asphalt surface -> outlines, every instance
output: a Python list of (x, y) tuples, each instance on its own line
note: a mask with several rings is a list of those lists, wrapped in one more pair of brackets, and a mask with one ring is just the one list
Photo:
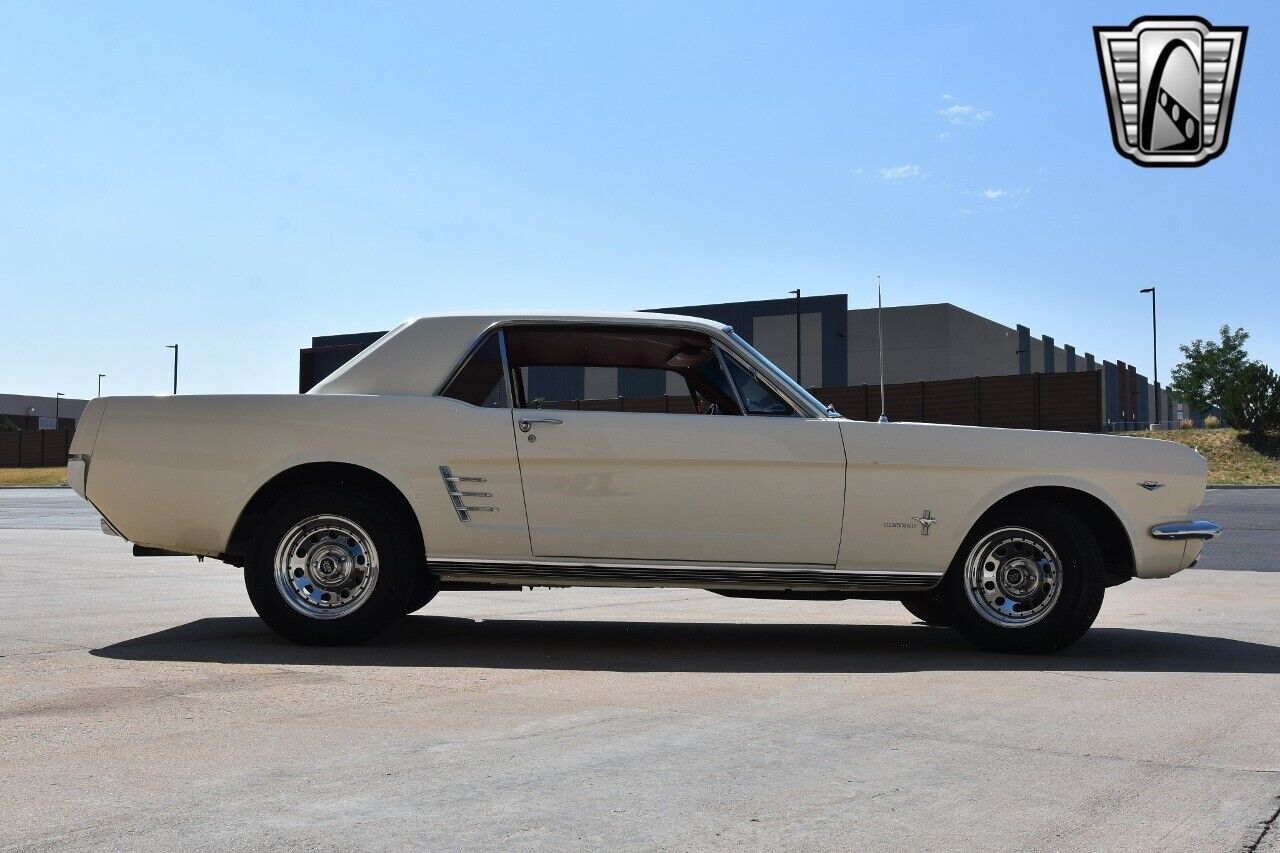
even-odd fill
[(1269, 489), (1210, 489), (1197, 516), (1223, 524), (1224, 532), (1220, 537), (1206, 544), (1202, 557), (1196, 568), (1280, 572), (1280, 488)]
[(1067, 652), (1047, 658), (998, 656), (975, 651), (949, 630), (920, 626), (897, 603), (741, 601), (690, 590), (544, 590), (516, 593), (447, 593), (367, 646), (345, 649), (305, 649), (275, 638), (252, 614), (236, 568), (187, 558), (131, 558), (127, 544), (96, 531), (96, 518), (67, 490), (0, 490), (0, 579), (5, 587), (0, 656), (0, 849), (600, 849), (678, 849), (1215, 850), (1280, 850), (1280, 574), (1275, 573), (1280, 497), (1275, 492), (1213, 491), (1202, 514), (1229, 526), (1198, 567), (1163, 581), (1133, 582), (1111, 590), (1095, 628)]

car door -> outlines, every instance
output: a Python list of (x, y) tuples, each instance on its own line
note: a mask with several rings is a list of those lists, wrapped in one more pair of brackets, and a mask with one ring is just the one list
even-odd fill
[[(516, 440), (533, 554), (539, 558), (569, 558), (593, 561), (676, 561), (696, 563), (833, 566), (836, 561), (843, 513), (845, 457), (837, 421), (800, 417), (778, 398), (755, 401), (756, 413), (730, 381), (724, 354), (704, 334), (633, 329), (554, 328), (548, 335), (535, 327), (506, 330), (516, 402)], [(561, 372), (583, 370), (660, 371), (667, 374), (664, 392), (685, 383), (684, 393), (555, 400), (531, 387), (536, 371), (551, 367)]]

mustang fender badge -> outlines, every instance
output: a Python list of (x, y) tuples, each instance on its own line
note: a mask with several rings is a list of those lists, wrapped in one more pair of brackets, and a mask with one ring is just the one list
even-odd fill
[(887, 528), (895, 528), (914, 529), (919, 528), (921, 535), (928, 536), (931, 528), (938, 520), (933, 515), (931, 509), (925, 509), (920, 516), (912, 517), (912, 522), (884, 522), (883, 526)]
[(924, 509), (922, 515), (912, 519), (919, 523), (920, 527), (921, 535), (927, 536), (933, 524), (938, 520), (934, 518), (930, 509)]

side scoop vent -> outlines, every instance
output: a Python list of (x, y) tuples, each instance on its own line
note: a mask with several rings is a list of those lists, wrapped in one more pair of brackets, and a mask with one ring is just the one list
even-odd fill
[(449, 466), (440, 466), (439, 468), (446, 491), (461, 522), (466, 523), (471, 522), (471, 512), (497, 512), (498, 508), (494, 506), (484, 506), (468, 505), (467, 498), (493, 498), (493, 493), (485, 491), (476, 491), (463, 489), (465, 484), (482, 484), (486, 482), (485, 477), (455, 475)]

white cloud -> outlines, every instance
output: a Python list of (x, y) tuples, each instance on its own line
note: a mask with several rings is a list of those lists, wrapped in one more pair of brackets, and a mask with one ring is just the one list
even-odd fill
[(971, 125), (983, 123), (994, 115), (991, 111), (981, 110), (971, 105), (963, 104), (956, 104), (938, 111), (940, 115), (953, 124), (962, 125)]
[(1005, 200), (1014, 201), (1019, 201), (1029, 193), (1029, 188), (1025, 187), (1008, 189), (1000, 188), (983, 190), (981, 194), (983, 198), (989, 201)]
[(882, 180), (891, 181), (897, 181), (923, 178), (926, 174), (918, 164), (906, 164), (899, 166), (879, 169)]
[(853, 170), (852, 175), (859, 176), (863, 175), (863, 169), (860, 167)]
[(945, 93), (941, 95), (941, 98), (945, 100), (952, 100), (953, 96), (949, 93)]

